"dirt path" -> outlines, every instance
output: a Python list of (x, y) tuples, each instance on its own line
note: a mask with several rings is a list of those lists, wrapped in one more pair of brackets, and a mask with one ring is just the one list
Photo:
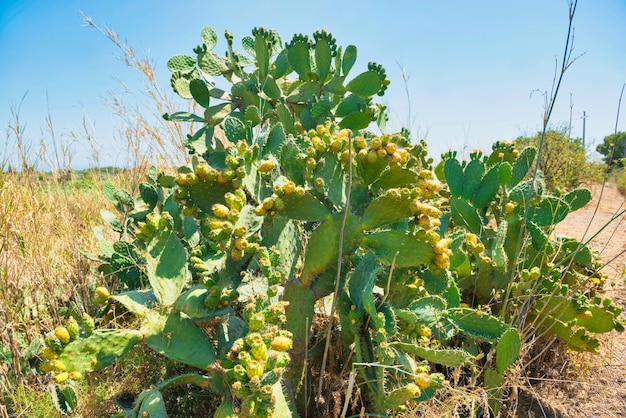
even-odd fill
[[(601, 337), (602, 345), (600, 355), (582, 354), (573, 354), (560, 373), (555, 376), (547, 376), (547, 380), (536, 380), (531, 383), (539, 399), (546, 399), (549, 408), (540, 413), (531, 413), (527, 416), (540, 417), (583, 417), (606, 418), (626, 417), (626, 333), (613, 333)], [(626, 215), (615, 218), (617, 214), (626, 209), (626, 201), (615, 187), (594, 185), (590, 188), (595, 198), (586, 207), (569, 215), (567, 219), (558, 225), (554, 232), (584, 240), (594, 237), (589, 245), (600, 254), (600, 258), (607, 264), (603, 271), (611, 278), (612, 286), (608, 288), (607, 295), (626, 311), (626, 284), (625, 280), (626, 260)], [(593, 236), (609, 223), (596, 237)]]

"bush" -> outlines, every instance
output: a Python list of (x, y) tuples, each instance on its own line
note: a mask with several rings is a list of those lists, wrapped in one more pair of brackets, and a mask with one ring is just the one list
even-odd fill
[[(539, 163), (539, 167), (543, 174), (545, 179), (545, 183), (548, 190), (555, 190), (559, 188), (570, 190), (577, 187), (588, 180), (592, 177), (597, 177), (596, 172), (591, 165), (587, 163), (585, 149), (583, 148), (581, 139), (570, 139), (564, 130), (548, 130), (545, 135)], [(518, 137), (514, 142), (517, 148), (522, 149), (528, 146), (532, 146), (539, 149), (541, 144), (541, 132), (536, 135), (531, 137)]]

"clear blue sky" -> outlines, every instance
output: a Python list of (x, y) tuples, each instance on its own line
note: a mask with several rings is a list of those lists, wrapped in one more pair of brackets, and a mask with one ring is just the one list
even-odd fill
[[(120, 91), (119, 80), (140, 92), (141, 77), (124, 66), (114, 45), (97, 31), (82, 26), (80, 11), (102, 26), (108, 25), (140, 53), (148, 52), (157, 65), (157, 79), (164, 88), (169, 85), (169, 72), (165, 65), (169, 56), (189, 52), (199, 43), (200, 30), (209, 24), (221, 33), (228, 28), (239, 40), (255, 26), (277, 29), (287, 41), (296, 31), (309, 34), (322, 27), (332, 32), (341, 45), (354, 44), (360, 49), (358, 63), (364, 67), (370, 60), (384, 65), (392, 82), (382, 102), (391, 108), (392, 126), (397, 128), (410, 122), (413, 132), (426, 136), (431, 153), (437, 156), (447, 149), (487, 149), (493, 141), (536, 132), (541, 126), (544, 99), (534, 90), (550, 90), (556, 59), (561, 60), (567, 27), (567, 0), (530, 0), (517, 2), (496, 0), (388, 1), (327, 1), (303, 2), (294, 0), (234, 1), (189, 0), (171, 1), (3, 0), (0, 8), (0, 120), (5, 127), (11, 120), (10, 105), (17, 106), (26, 92), (19, 116), (27, 125), (26, 135), (31, 141), (38, 142), (49, 106), (59, 141), (69, 141), (68, 131), (78, 131), (84, 114), (95, 124), (97, 135), (108, 162), (116, 162), (116, 152), (109, 148), (115, 117), (105, 103), (109, 91)], [(582, 112), (587, 111), (587, 143), (594, 144), (613, 131), (620, 90), (626, 79), (626, 0), (580, 0), (575, 19), (575, 54), (587, 53), (568, 70), (552, 120), (554, 124), (569, 122), (570, 92), (573, 98), (573, 136), (582, 136)], [(88, 146), (80, 139), (72, 144), (76, 155), (74, 167), (90, 165)], [(410, 76), (407, 86), (411, 105), (411, 122), (400, 67)], [(226, 49), (222, 38), (215, 51), (222, 53)], [(1, 158), (14, 151), (1, 147)], [(620, 121), (619, 130), (626, 130), (626, 124)]]

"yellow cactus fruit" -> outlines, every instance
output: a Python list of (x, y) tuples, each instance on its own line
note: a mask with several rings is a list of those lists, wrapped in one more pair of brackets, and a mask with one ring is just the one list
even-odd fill
[(214, 204), (211, 208), (212, 211), (214, 215), (218, 218), (223, 219), (227, 218), (228, 215), (230, 211), (228, 207), (224, 205), (220, 204)]
[(73, 372), (69, 372), (69, 378), (72, 380), (77, 381), (82, 379), (82, 373), (79, 371), (71, 371)]
[(55, 329), (54, 333), (57, 338), (62, 342), (60, 343), (66, 344), (70, 342), (70, 335), (66, 327), (62, 326), (60, 326)]
[(47, 347), (43, 347), (40, 353), (40, 355), (44, 358), (48, 360), (53, 360), (58, 358), (58, 354), (51, 348), (46, 346)]
[(283, 336), (276, 336), (271, 342), (270, 344), (272, 349), (282, 352), (290, 350), (292, 347), (292, 341), (290, 338)]
[(430, 387), (431, 383), (430, 375), (426, 373), (419, 373), (415, 376), (414, 380), (417, 385), (420, 389), (425, 389), (429, 387)]
[(271, 171), (275, 168), (275, 162), (271, 160), (265, 160), (260, 163), (258, 167), (258, 171), (262, 173), (267, 173)]
[(515, 207), (515, 206), (512, 202), (508, 202), (505, 206), (505, 211), (507, 214), (511, 214), (514, 211)]
[(64, 382), (69, 378), (69, 374), (66, 372), (61, 372), (54, 376), (54, 380), (59, 384)]

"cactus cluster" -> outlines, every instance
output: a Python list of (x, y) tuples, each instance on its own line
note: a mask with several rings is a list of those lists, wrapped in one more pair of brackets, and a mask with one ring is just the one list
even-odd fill
[[(332, 329), (348, 355), (343, 359), (356, 373), (368, 403), (378, 415), (402, 408), (407, 401), (425, 401), (447, 386), (446, 368), (485, 367), (485, 385), (500, 381), (519, 355), (523, 338), (515, 325), (522, 323), (552, 332), (574, 348), (593, 351), (598, 343), (588, 335), (621, 328), (620, 309), (599, 295), (603, 278), (597, 275), (588, 280), (596, 262), (588, 248), (575, 240), (550, 238), (552, 226), (589, 201), (588, 192), (577, 190), (559, 195), (545, 194), (540, 180), (527, 178), (537, 152), (531, 148), (519, 152), (509, 143), (496, 143), (490, 156), (475, 150), (468, 161), (459, 161), (452, 151), (435, 168), (424, 143), (412, 143), (408, 132), (385, 133), (385, 107), (372, 102), (373, 96), (384, 94), (389, 82), (382, 66), (371, 62), (365, 71), (348, 80), (357, 56), (356, 46), (341, 47), (330, 33), (321, 30), (310, 37), (299, 34), (285, 45), (277, 32), (257, 27), (241, 42), (244, 52), (237, 52), (233, 35), (226, 33), (227, 51), (223, 57), (214, 52), (218, 36), (213, 28), (205, 28), (193, 55), (177, 55), (168, 61), (173, 89), (182, 97), (196, 102), (203, 115), (180, 112), (164, 115), (167, 120), (202, 124), (187, 140), (191, 163), (170, 176), (151, 170), (136, 197), (105, 183), (104, 193), (119, 214), (103, 211), (103, 219), (121, 238), (111, 245), (99, 230), (101, 272), (115, 278), (121, 293), (111, 294), (103, 287), (95, 290), (103, 328), (114, 311), (117, 329), (93, 329), (93, 324), (70, 323), (50, 336), (43, 368), (54, 369), (59, 380), (108, 366), (141, 340), (154, 351), (197, 368), (199, 372), (166, 382), (143, 393), (132, 413), (164, 412), (161, 391), (176, 383), (206, 385), (224, 398), (215, 416), (291, 416), (309, 409), (302, 396), (306, 363), (321, 364), (321, 353), (311, 346), (325, 339), (310, 326), (321, 313), (317, 308), (333, 298), (341, 326)], [(213, 77), (223, 77), (231, 90), (217, 88)], [(383, 133), (378, 135), (365, 130), (375, 121)], [(482, 363), (474, 355), (479, 349), (490, 354)], [(123, 321), (117, 313), (133, 315), (138, 321)], [(123, 328), (139, 323), (139, 329)]]

